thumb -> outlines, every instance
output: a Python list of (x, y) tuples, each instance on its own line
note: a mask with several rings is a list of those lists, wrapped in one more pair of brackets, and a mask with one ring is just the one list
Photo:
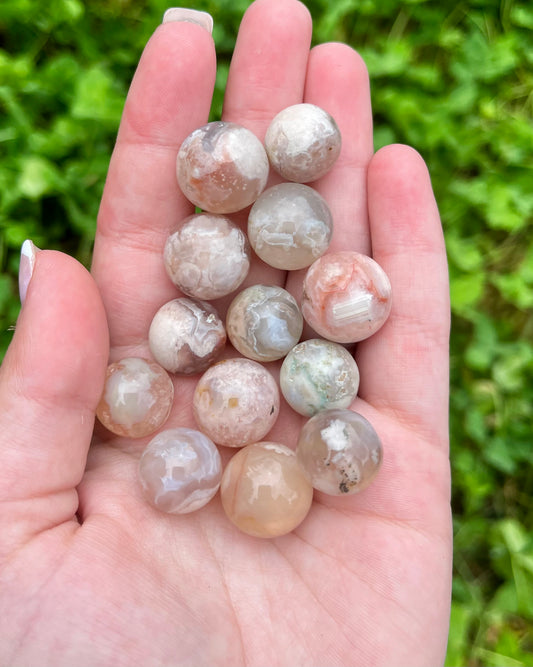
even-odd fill
[(14, 547), (41, 531), (73, 518), (76, 514), (78, 503), (76, 488), (82, 477), (93, 429), (95, 409), (102, 390), (108, 355), (108, 332), (104, 308), (94, 280), (83, 266), (69, 256), (53, 251), (39, 251), (29, 242), (25, 242), (21, 259), (21, 296), (24, 300), (13, 339), (0, 369), (0, 530), (2, 549)]

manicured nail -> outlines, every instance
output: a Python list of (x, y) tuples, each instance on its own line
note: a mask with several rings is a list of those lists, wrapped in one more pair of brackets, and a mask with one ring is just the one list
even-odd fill
[(165, 11), (162, 23), (177, 22), (182, 21), (195, 23), (206, 29), (211, 35), (213, 28), (213, 18), (209, 13), (202, 11), (185, 8), (170, 8)]
[(21, 303), (22, 305), (25, 300), (27, 291), (34, 269), (36, 254), (39, 250), (33, 243), (31, 240), (26, 240), (22, 243), (19, 270), (19, 292)]

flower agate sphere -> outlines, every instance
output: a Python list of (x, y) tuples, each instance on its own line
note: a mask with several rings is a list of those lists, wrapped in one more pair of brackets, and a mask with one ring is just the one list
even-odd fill
[(209, 368), (200, 379), (196, 387), (193, 398), (193, 412), (199, 428), (204, 432), (217, 444), (232, 447), (241, 447), (261, 439), (268, 433), (277, 419), (279, 413), (280, 399), (278, 387), (274, 377), (260, 364), (248, 359), (237, 358), (222, 361)]
[(272, 121), (265, 135), (265, 146), (272, 166), (286, 180), (304, 183), (315, 180), (326, 174), (339, 156), (341, 148), (341, 134), (332, 116), (321, 108), (311, 104), (304, 103), (288, 107), (277, 114)]
[(172, 381), (164, 369), (156, 363), (142, 358), (129, 357), (108, 365), (103, 393), (96, 410), (96, 414), (101, 423), (109, 430), (119, 435), (138, 438), (151, 434), (161, 427), (168, 418), (172, 405), (174, 394)]
[(356, 363), (351, 354), (342, 345), (321, 339), (310, 339), (300, 343), (293, 348), (284, 360), (280, 372), (280, 385), (283, 395), (291, 407), (300, 414), (310, 417), (321, 410), (331, 408), (347, 408), (355, 398), (359, 385), (359, 371)]
[(180, 374), (192, 374), (204, 371), (216, 358), (224, 347), (226, 340), (226, 332), (224, 326), (215, 309), (209, 303), (182, 297), (164, 304), (156, 313), (149, 328), (149, 345), (154, 358), (169, 372)]
[(220, 455), (216, 447), (204, 434), (190, 428), (176, 428), (163, 431), (155, 436), (145, 449), (139, 463), (139, 476), (144, 495), (150, 504), (161, 511), (173, 514), (183, 514), (195, 511), (207, 504), (216, 493), (220, 485), (222, 470)]
[(369, 257), (353, 251), (341, 251), (334, 253), (329, 253), (316, 260), (309, 268), (304, 279), (302, 301), (302, 313), (309, 325), (321, 336), (329, 340), (340, 343), (352, 343), (365, 339), (379, 330), (389, 316), (391, 308), (391, 287), (389, 279), (379, 264)]
[(269, 170), (268, 158), (261, 142), (251, 131), (237, 124), (219, 121), (209, 123), (192, 132), (184, 141), (179, 150), (177, 158), (177, 177), (179, 185), (185, 196), (196, 206), (213, 213), (226, 213), (235, 212), (252, 204), (263, 190), (267, 181)]
[(245, 278), (250, 266), (250, 253), (248, 241), (245, 234), (232, 222), (223, 216), (211, 214), (197, 214), (188, 217), (182, 222), (178, 230), (168, 237), (164, 250), (164, 261), (167, 272), (172, 281), (183, 293), (196, 298), (210, 300), (224, 296), (236, 290)]
[(254, 250), (261, 259), (270, 265), (285, 270), (297, 270), (308, 266), (326, 251), (331, 240), (333, 225), (331, 213), (325, 200), (314, 190), (308, 186), (296, 183), (283, 183), (264, 190), (251, 209), (248, 221), (248, 237)]
[(297, 458), (314, 488), (330, 495), (340, 495), (356, 493), (367, 487), (377, 474), (382, 461), (382, 447), (378, 436), (371, 424), (360, 414), (344, 409), (330, 409), (318, 413), (304, 424), (300, 434), (296, 450)]
[(298, 463), (294, 452), (286, 446), (271, 442), (259, 442), (241, 449), (229, 462), (224, 471), (221, 484), (221, 498), (223, 507), (229, 519), (243, 532), (256, 537), (271, 538), (287, 534), (296, 528), (305, 518), (311, 506), (313, 494), (312, 487)]
[(284, 357), (300, 338), (303, 328), (303, 318), (297, 303), (293, 296), (281, 287), (261, 285), (254, 285), (240, 292), (231, 303), (226, 316), (226, 328), (228, 337), (235, 348), (246, 357), (263, 362), (273, 361)]

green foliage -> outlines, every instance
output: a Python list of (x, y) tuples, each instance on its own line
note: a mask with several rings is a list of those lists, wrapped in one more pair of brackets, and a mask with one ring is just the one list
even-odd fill
[[(527, 0), (468, 0), (443, 4), (421, 0), (306, 0), (315, 22), (314, 42), (337, 40), (350, 43), (363, 54), (371, 73), (376, 147), (396, 141), (414, 145), (428, 162), (442, 216), (449, 258), (453, 322), (451, 349), (451, 441), (455, 527), (455, 567), (448, 665), (533, 665), (533, 470), (531, 459), (533, 412), (533, 42), (533, 8)], [(0, 7), (0, 227), (0, 342), (4, 350), (17, 314), (16, 276), (20, 243), (29, 236), (40, 246), (60, 248), (89, 263), (99, 200), (127, 88), (142, 48), (167, 6), (162, 0), (55, 0), (52, 4), (30, 0), (2, 0)], [(212, 117), (220, 117), (225, 82), (238, 24), (249, 0), (198, 0), (194, 5), (213, 14), (219, 65)]]

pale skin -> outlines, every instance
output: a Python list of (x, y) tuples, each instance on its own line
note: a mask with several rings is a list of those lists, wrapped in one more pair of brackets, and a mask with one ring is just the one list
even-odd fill
[[(333, 209), (335, 233), (331, 249), (348, 248), (372, 254), (392, 279), (393, 305), (390, 319), (378, 334), (357, 346), (355, 356), (361, 372), (361, 391), (352, 408), (370, 419), (384, 443), (384, 464), (373, 485), (357, 496), (331, 497), (317, 493), (309, 516), (293, 533), (268, 541), (242, 535), (225, 517), (218, 497), (196, 514), (169, 517), (145, 504), (136, 479), (137, 460), (147, 441), (116, 438), (93, 424), (108, 359), (147, 354), (147, 326), (158, 307), (177, 295), (160, 261), (164, 240), (173, 227), (192, 210), (177, 188), (173, 169), (178, 146), (191, 131), (207, 121), (215, 75), (215, 48), (210, 34), (197, 24), (181, 22), (160, 25), (146, 48), (130, 90), (101, 205), (92, 274), (62, 252), (40, 251), (12, 342), (0, 372), (0, 661), (1, 665), (229, 665), (442, 665), (446, 649), (451, 581), (450, 480), (448, 454), (448, 354), (449, 312), (446, 260), (441, 226), (426, 166), (416, 150), (395, 144), (373, 153), (368, 73), (359, 55), (345, 44), (326, 44), (310, 50), (311, 20), (306, 8), (295, 0), (256, 0), (243, 19), (229, 77), (223, 118), (241, 123), (263, 138), (270, 119), (282, 108), (304, 100), (324, 107), (336, 118), (343, 136), (343, 151), (333, 170), (315, 185)], [(177, 400), (168, 426), (194, 426), (190, 401), (195, 379), (176, 379)], [(287, 275), (257, 262), (246, 283), (283, 284), (299, 297), (302, 272)], [(303, 419), (285, 407), (269, 438), (294, 446)], [(227, 299), (216, 304), (223, 314)]]

